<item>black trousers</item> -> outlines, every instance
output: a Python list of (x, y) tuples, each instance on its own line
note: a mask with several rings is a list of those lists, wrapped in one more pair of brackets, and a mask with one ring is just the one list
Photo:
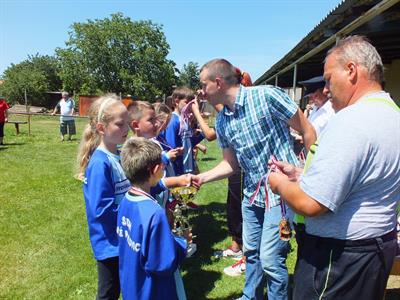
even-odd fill
[(294, 275), (294, 284), (293, 299), (297, 300), (312, 299), (336, 299), (351, 300), (356, 299), (369, 300), (374, 300), (383, 299), (384, 292), (396, 252), (397, 245), (396, 232), (394, 231), (381, 237), (356, 241), (346, 241), (328, 238), (322, 238), (304, 233), (301, 247)]
[(242, 245), (242, 225), (243, 221), (242, 216), (241, 206), (243, 190), (243, 175), (241, 169), (237, 169), (235, 173), (228, 178), (228, 184), (227, 207), (227, 219), (228, 231), (234, 241), (240, 245)]
[(97, 293), (96, 300), (118, 300), (120, 293), (119, 268), (119, 257), (113, 257), (101, 261), (97, 261), (98, 279), (98, 289)]
[(5, 123), (0, 123), (0, 137), (4, 137), (4, 127)]

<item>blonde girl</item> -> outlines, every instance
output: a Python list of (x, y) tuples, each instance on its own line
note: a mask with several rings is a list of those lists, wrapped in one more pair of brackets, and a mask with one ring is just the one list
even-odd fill
[(94, 256), (97, 262), (98, 278), (98, 287), (96, 299), (119, 299), (120, 289), (118, 267), (118, 238), (116, 231), (118, 206), (125, 193), (130, 189), (130, 184), (121, 167), (117, 146), (125, 141), (129, 131), (127, 109), (115, 95), (106, 95), (95, 101), (91, 106), (89, 112), (90, 121), (84, 131), (78, 155), (78, 176), (83, 182), (83, 192), (85, 200), (89, 234)]

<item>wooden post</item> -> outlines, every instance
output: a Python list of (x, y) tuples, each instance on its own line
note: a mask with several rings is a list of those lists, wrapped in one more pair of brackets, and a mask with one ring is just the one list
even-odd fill
[(26, 111), (28, 115), (28, 136), (30, 136), (31, 132), (31, 122), (30, 107), (28, 106), (27, 95), (26, 88), (24, 92), (25, 97), (25, 101)]

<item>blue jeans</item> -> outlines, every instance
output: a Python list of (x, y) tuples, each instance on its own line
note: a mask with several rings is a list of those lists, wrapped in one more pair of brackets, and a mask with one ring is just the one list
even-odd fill
[(263, 290), (266, 282), (268, 286), (268, 299), (274, 300), (279, 299), (287, 299), (288, 281), (288, 273), (286, 265), (286, 259), (289, 247), (289, 243), (279, 239), (279, 223), (282, 217), (280, 206), (273, 207), (269, 210), (255, 206), (249, 205), (249, 201), (246, 197), (242, 203), (243, 227), (243, 247), (246, 258), (246, 279), (242, 299), (263, 299)]

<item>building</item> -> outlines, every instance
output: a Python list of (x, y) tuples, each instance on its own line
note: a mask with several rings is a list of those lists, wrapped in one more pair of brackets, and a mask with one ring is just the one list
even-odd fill
[(303, 109), (305, 104), (302, 98), (302, 91), (298, 82), (323, 74), (323, 63), (327, 52), (339, 38), (350, 35), (365, 35), (377, 49), (381, 56), (385, 67), (385, 90), (390, 93), (399, 106), (400, 104), (400, 54), (400, 0), (344, 0), (334, 9), (306, 36), (288, 53), (255, 81), (255, 85), (268, 84), (277, 85), (290, 91), (289, 93), (295, 100), (300, 101), (300, 105)]

